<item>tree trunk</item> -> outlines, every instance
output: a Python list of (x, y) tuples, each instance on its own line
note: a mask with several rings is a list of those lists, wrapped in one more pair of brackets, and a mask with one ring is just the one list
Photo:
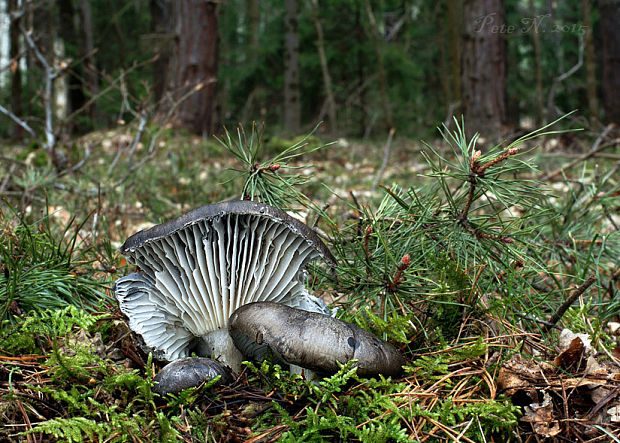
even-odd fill
[(600, 20), (600, 28), (602, 44), (602, 55), (603, 79), (602, 83), (604, 107), (606, 115), (606, 121), (610, 123), (620, 124), (620, 31), (620, 0), (599, 0)]
[(457, 103), (461, 101), (461, 33), (462, 25), (461, 21), (463, 12), (462, 9), (462, 1), (448, 0), (446, 2), (447, 26), (448, 56), (450, 71), (450, 90), (451, 90), (449, 107), (451, 103)]
[(285, 19), (285, 65), (284, 88), (284, 125), (287, 130), (293, 133), (298, 133), (300, 129), (301, 119), (301, 114), (299, 82), (299, 47), (298, 24), (298, 5), (297, 0), (285, 0), (285, 6), (286, 10)]
[[(542, 87), (542, 75), (541, 52), (541, 44), (538, 26), (534, 25), (531, 29), (532, 42), (533, 42), (535, 58), (535, 73), (536, 95), (536, 125), (538, 126), (542, 124), (544, 116), (543, 94)], [(530, 11), (533, 15), (535, 12), (535, 8), (533, 0), (529, 0), (529, 5)], [(534, 20), (538, 20), (535, 17)]]
[(585, 49), (586, 83), (588, 102), (588, 108), (591, 120), (595, 121), (599, 120), (598, 102), (597, 93), (596, 66), (596, 55), (593, 38), (590, 0), (581, 0), (582, 21), (585, 31), (584, 37), (585, 39)]
[(247, 28), (248, 36), (248, 60), (252, 66), (256, 63), (257, 55), (259, 47), (259, 35), (260, 17), (259, 0), (246, 0), (248, 15), (248, 24)]
[[(9, 50), (11, 81), (11, 104), (12, 112), (18, 117), (22, 117), (23, 112), (22, 101), (22, 81), (20, 65), (20, 45), (19, 41), (20, 37), (20, 18), (15, 18), (10, 21), (9, 32), (10, 45)], [(12, 15), (10, 14), (18, 11), (18, 0), (8, 0), (7, 5), (7, 15)], [(17, 139), (21, 139), (23, 135), (23, 127), (15, 123), (14, 127), (13, 136)]]
[[(446, 32), (449, 26), (444, 21), (444, 16), (443, 11), (440, 11), (437, 18), (437, 33), (439, 53), (439, 62), (438, 66), (441, 80), (441, 86), (445, 102), (446, 110), (450, 109), (450, 105), (453, 101), (453, 94), (451, 78), (451, 73), (448, 67), (452, 63), (448, 58), (448, 45), (446, 36)], [(448, 0), (446, 3), (450, 3)]]
[(381, 50), (378, 38), (378, 30), (375, 17), (369, 0), (364, 0), (365, 7), (369, 22), (370, 28), (369, 32), (371, 37), (371, 41), (377, 60), (377, 70), (381, 100), (384, 116), (388, 131), (394, 128), (391, 111), (386, 82)]
[[(93, 36), (92, 15), (90, 0), (79, 0), (81, 31), (81, 50), (85, 69), (84, 84), (89, 100), (97, 95), (99, 90), (98, 85), (97, 71), (95, 59), (95, 52)], [(96, 121), (96, 110), (95, 101), (91, 101), (87, 110), (87, 114), (91, 121)]]
[(317, 47), (322, 73), (328, 107), (329, 131), (333, 136), (337, 131), (337, 127), (336, 106), (332, 88), (331, 79), (329, 72), (326, 54), (325, 55), (323, 31), (319, 16), (319, 9), (318, 0), (312, 0), (311, 3), (313, 14), (313, 18), (317, 34)]
[(170, 0), (150, 0), (151, 24), (151, 31), (154, 37), (154, 51), (157, 55), (157, 59), (153, 63), (153, 96), (156, 108), (158, 108), (164, 96), (169, 80), (169, 75), (170, 70), (169, 65), (170, 55), (172, 47), (172, 34), (174, 26), (171, 22), (171, 7)]
[[(76, 15), (72, 0), (58, 0), (59, 20), (63, 25), (59, 27), (59, 36), (65, 43), (65, 47), (68, 47), (67, 56), (74, 60), (78, 60), (81, 58), (79, 53), (70, 49), (78, 40), (75, 23)], [(68, 91), (68, 115), (84, 107), (86, 100), (83, 81), (84, 75), (83, 65), (77, 64), (70, 69), (67, 75)], [(82, 133), (82, 129), (86, 130), (86, 128), (76, 128), (78, 120), (67, 123), (67, 128), (71, 134), (75, 130)]]
[[(366, 82), (366, 69), (367, 65), (364, 54), (364, 51), (361, 45), (356, 45), (356, 56), (358, 78), (359, 96), (359, 132), (358, 136), (362, 137), (365, 134), (368, 123), (367, 106), (367, 88), (364, 86)], [(356, 4), (355, 25), (354, 37), (356, 41), (361, 41), (363, 37), (362, 17), (363, 13), (362, 7)]]
[(493, 139), (501, 136), (502, 124), (506, 122), (507, 101), (506, 94), (506, 72), (507, 58), (506, 43), (500, 27), (505, 26), (504, 5), (503, 0), (465, 0), (463, 9), (464, 13), (464, 29), (462, 75), (462, 94), (466, 126), (473, 132), (479, 132), (485, 137)]
[(205, 135), (212, 131), (216, 89), (219, 39), (218, 34), (217, 6), (219, 2), (200, 0), (187, 0), (172, 3), (175, 29), (175, 50), (169, 64), (169, 75), (172, 82), (168, 85), (172, 102), (167, 104), (167, 111), (172, 112), (174, 125), (181, 126), (196, 134)]

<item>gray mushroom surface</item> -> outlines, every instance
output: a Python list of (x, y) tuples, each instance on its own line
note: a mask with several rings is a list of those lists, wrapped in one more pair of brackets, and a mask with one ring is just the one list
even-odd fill
[(321, 309), (321, 301), (308, 293), (304, 285), (304, 269), (308, 262), (321, 258), (331, 265), (336, 264), (333, 256), (312, 229), (278, 209), (261, 203), (249, 201), (232, 201), (201, 207), (170, 221), (139, 232), (130, 237), (121, 248), (121, 253), (142, 271), (119, 279), (114, 287), (121, 311), (128, 317), (130, 328), (142, 337), (145, 349), (160, 359), (171, 361), (188, 356), (193, 350), (203, 356), (218, 357), (235, 370), (239, 369), (242, 356), (233, 344), (228, 332), (229, 317), (239, 306), (256, 301), (272, 301), (309, 309)]
[(197, 357), (189, 357), (174, 361), (165, 366), (154, 378), (154, 382), (153, 391), (162, 395), (173, 394), (177, 394), (186, 389), (197, 387), (205, 382), (221, 376), (217, 384), (228, 384), (232, 382), (232, 377), (228, 368), (221, 363), (212, 359)]
[(379, 339), (369, 332), (357, 326), (317, 312), (310, 312), (271, 302), (257, 302), (245, 305), (236, 310), (231, 317), (229, 326), (231, 337), (239, 349), (250, 357), (259, 360), (264, 357), (268, 347), (285, 362), (324, 373), (336, 372), (339, 368), (338, 363), (343, 364), (354, 359), (359, 360), (356, 364), (359, 376), (372, 376), (380, 373), (389, 376), (399, 376), (405, 361), (401, 354), (394, 346)]

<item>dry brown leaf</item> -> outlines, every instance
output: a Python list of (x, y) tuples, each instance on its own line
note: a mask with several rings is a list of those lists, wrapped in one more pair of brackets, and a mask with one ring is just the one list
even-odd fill
[(531, 423), (534, 432), (539, 435), (545, 437), (553, 437), (557, 435), (561, 432), (559, 423), (554, 417), (553, 404), (551, 400), (551, 396), (545, 391), (543, 391), (543, 403), (533, 403), (530, 405), (525, 407), (525, 414), (520, 420)]
[(577, 336), (572, 339), (568, 347), (557, 356), (554, 360), (554, 365), (562, 368), (566, 369), (574, 365), (579, 362), (581, 358), (584, 351), (584, 344), (581, 338)]
[(582, 342), (584, 347), (584, 351), (586, 355), (590, 355), (594, 354), (594, 350), (591, 344), (591, 339), (589, 335), (584, 333), (575, 333), (570, 330), (565, 328), (561, 331), (558, 344), (560, 351), (564, 351), (568, 349), (575, 338), (578, 337)]
[(540, 377), (540, 369), (537, 362), (525, 359), (519, 355), (515, 355), (510, 360), (505, 362), (500, 369), (497, 382), (499, 389), (503, 391), (508, 395), (513, 395), (518, 389), (532, 389)]

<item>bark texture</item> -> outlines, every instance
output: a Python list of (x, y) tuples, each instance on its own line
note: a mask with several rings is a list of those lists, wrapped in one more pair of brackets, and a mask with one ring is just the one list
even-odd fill
[(462, 98), (466, 124), (471, 132), (480, 132), (484, 137), (495, 138), (501, 135), (502, 124), (506, 123), (507, 107), (506, 88), (507, 56), (506, 43), (504, 37), (505, 32), (502, 28), (505, 24), (504, 2), (500, 0), (465, 0), (463, 9), (464, 15), (464, 24), (462, 71)]
[(172, 3), (173, 14), (175, 46), (174, 55), (170, 60), (168, 73), (171, 79), (169, 86), (171, 100), (167, 105), (168, 111), (173, 111), (173, 122), (177, 125), (197, 134), (205, 135), (212, 131), (216, 97), (217, 70), (219, 54), (219, 45), (217, 11), (218, 2), (201, 0), (187, 0)]
[(603, 100), (606, 117), (607, 122), (612, 123), (620, 124), (620, 16), (620, 0), (599, 0), (600, 18), (600, 28), (602, 44), (603, 74), (602, 77)]

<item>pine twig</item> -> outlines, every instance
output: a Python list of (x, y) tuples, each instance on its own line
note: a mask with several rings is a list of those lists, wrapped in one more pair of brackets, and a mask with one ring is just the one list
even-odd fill
[(573, 291), (573, 293), (567, 298), (553, 315), (549, 321), (549, 325), (544, 325), (542, 329), (546, 332), (548, 331), (558, 323), (568, 309), (576, 299), (580, 296), (596, 281), (596, 277), (592, 274), (583, 284)]
[(477, 182), (478, 177), (484, 177), (485, 171), (491, 167), (496, 165), (501, 162), (518, 153), (519, 148), (509, 148), (501, 154), (485, 163), (481, 165), (478, 160), (481, 155), (481, 151), (477, 151), (473, 152), (470, 162), (470, 171), (468, 179), (470, 185), (467, 200), (463, 209), (458, 219), (463, 228), (472, 234), (477, 238), (482, 238), (495, 240), (504, 243), (513, 243), (515, 240), (507, 236), (489, 234), (481, 232), (470, 223), (468, 217), (470, 209), (474, 199)]

